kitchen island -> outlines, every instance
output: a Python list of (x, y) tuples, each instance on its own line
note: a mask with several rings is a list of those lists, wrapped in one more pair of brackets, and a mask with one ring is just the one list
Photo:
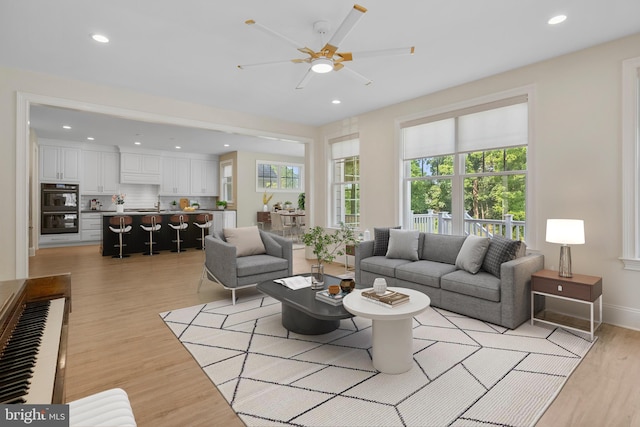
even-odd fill
[[(123, 213), (107, 212), (102, 211), (103, 216), (102, 227), (102, 256), (111, 256), (119, 254), (118, 235), (109, 229), (109, 220), (115, 216), (132, 216), (132, 230), (123, 236), (123, 241), (126, 245), (123, 250), (123, 254), (143, 253), (148, 252), (149, 233), (141, 228), (142, 218), (147, 215), (157, 215), (162, 217), (161, 229), (153, 233), (154, 251), (164, 251), (175, 250), (176, 231), (169, 226), (171, 215), (182, 215), (189, 224), (188, 228), (181, 232), (181, 250), (201, 247), (201, 229), (193, 223), (199, 214), (208, 214), (212, 216), (214, 224), (205, 234), (210, 234), (211, 230), (227, 227), (235, 227), (235, 211), (224, 211), (207, 210), (185, 211), (144, 211), (127, 211)], [(232, 222), (223, 217), (232, 217)]]

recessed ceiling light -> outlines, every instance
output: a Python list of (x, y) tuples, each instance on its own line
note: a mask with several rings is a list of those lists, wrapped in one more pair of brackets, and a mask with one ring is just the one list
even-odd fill
[(95, 139), (94, 137), (87, 137), (87, 140), (92, 141), (96, 140)]
[(333, 105), (334, 104), (339, 104), (342, 102), (340, 101), (341, 100), (335, 99), (331, 101)]
[(224, 144), (224, 147), (228, 147), (231, 145), (228, 144)]
[(92, 37), (92, 39), (100, 43), (108, 43), (109, 41), (108, 37), (105, 36), (100, 34), (94, 34), (90, 37)]
[(567, 19), (567, 16), (562, 14), (553, 17), (548, 20), (548, 24), (551, 25), (555, 25), (559, 24), (563, 22)]
[(69, 130), (73, 128), (72, 127), (68, 125), (63, 125), (63, 127), (62, 125), (63, 129)]
[(179, 150), (180, 149), (183, 147), (179, 146), (175, 146), (175, 148)]
[(138, 141), (135, 141), (134, 144), (137, 145), (141, 145), (142, 143)]

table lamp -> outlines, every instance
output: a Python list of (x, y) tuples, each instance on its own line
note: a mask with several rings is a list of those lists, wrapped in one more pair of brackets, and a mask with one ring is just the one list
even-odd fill
[(584, 229), (584, 221), (573, 219), (548, 219), (546, 229), (546, 242), (562, 244), (560, 253), (559, 268), (559, 276), (568, 278), (572, 277), (571, 266), (571, 254), (569, 244), (585, 244)]

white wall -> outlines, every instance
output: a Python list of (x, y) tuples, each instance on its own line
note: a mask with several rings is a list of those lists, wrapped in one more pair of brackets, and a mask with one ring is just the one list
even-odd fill
[[(359, 116), (353, 120), (333, 123), (323, 127), (324, 135), (334, 135), (356, 123), (360, 134), (362, 228), (400, 223), (399, 208), (397, 138), (394, 122), (400, 118), (517, 88), (534, 85), (533, 139), (530, 143), (529, 184), (532, 196), (529, 202), (529, 225), (533, 230), (528, 243), (529, 247), (544, 254), (546, 268), (557, 269), (560, 246), (544, 242), (546, 218), (581, 218), (585, 220), (586, 244), (572, 247), (574, 273), (602, 276), (605, 314), (605, 321), (640, 330), (640, 272), (624, 270), (620, 258), (622, 249), (621, 226), (621, 77), (623, 60), (640, 56), (640, 34), (616, 41), (418, 98)], [(319, 195), (324, 191), (325, 177), (317, 176), (315, 189)], [(323, 147), (317, 146), (314, 154), (322, 154)], [(326, 225), (326, 214), (318, 221)], [(569, 305), (561, 305), (561, 309), (570, 311)]]
[[(3, 153), (0, 163), (0, 180), (2, 184), (3, 196), (8, 202), (0, 231), (5, 243), (0, 249), (0, 281), (24, 277), (28, 274), (28, 228), (27, 217), (28, 195), (29, 154), (25, 141), (16, 146), (17, 135), (25, 132), (27, 122), (18, 124), (16, 118), (23, 105), (17, 102), (17, 93), (26, 94), (28, 99), (40, 97), (52, 97), (63, 101), (69, 100), (84, 104), (90, 108), (101, 107), (99, 112), (123, 111), (133, 119), (173, 119), (173, 124), (193, 125), (208, 124), (213, 128), (257, 135), (279, 136), (289, 139), (302, 139), (311, 142), (318, 130), (313, 127), (173, 100), (110, 87), (100, 86), (38, 73), (0, 67), (0, 143)], [(19, 170), (20, 178), (15, 178)]]

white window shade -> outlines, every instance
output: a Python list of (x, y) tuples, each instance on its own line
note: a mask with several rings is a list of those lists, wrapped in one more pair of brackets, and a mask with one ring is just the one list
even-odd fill
[(461, 116), (458, 119), (458, 151), (463, 152), (482, 151), (492, 149), (526, 145), (528, 141), (528, 108), (526, 102)]
[(434, 157), (454, 153), (455, 149), (455, 119), (449, 118), (419, 125), (408, 127), (402, 129), (403, 147), (403, 156), (405, 160), (412, 159)]
[(333, 160), (357, 156), (359, 156), (359, 139), (351, 139), (343, 141), (336, 142), (331, 144), (331, 157)]

